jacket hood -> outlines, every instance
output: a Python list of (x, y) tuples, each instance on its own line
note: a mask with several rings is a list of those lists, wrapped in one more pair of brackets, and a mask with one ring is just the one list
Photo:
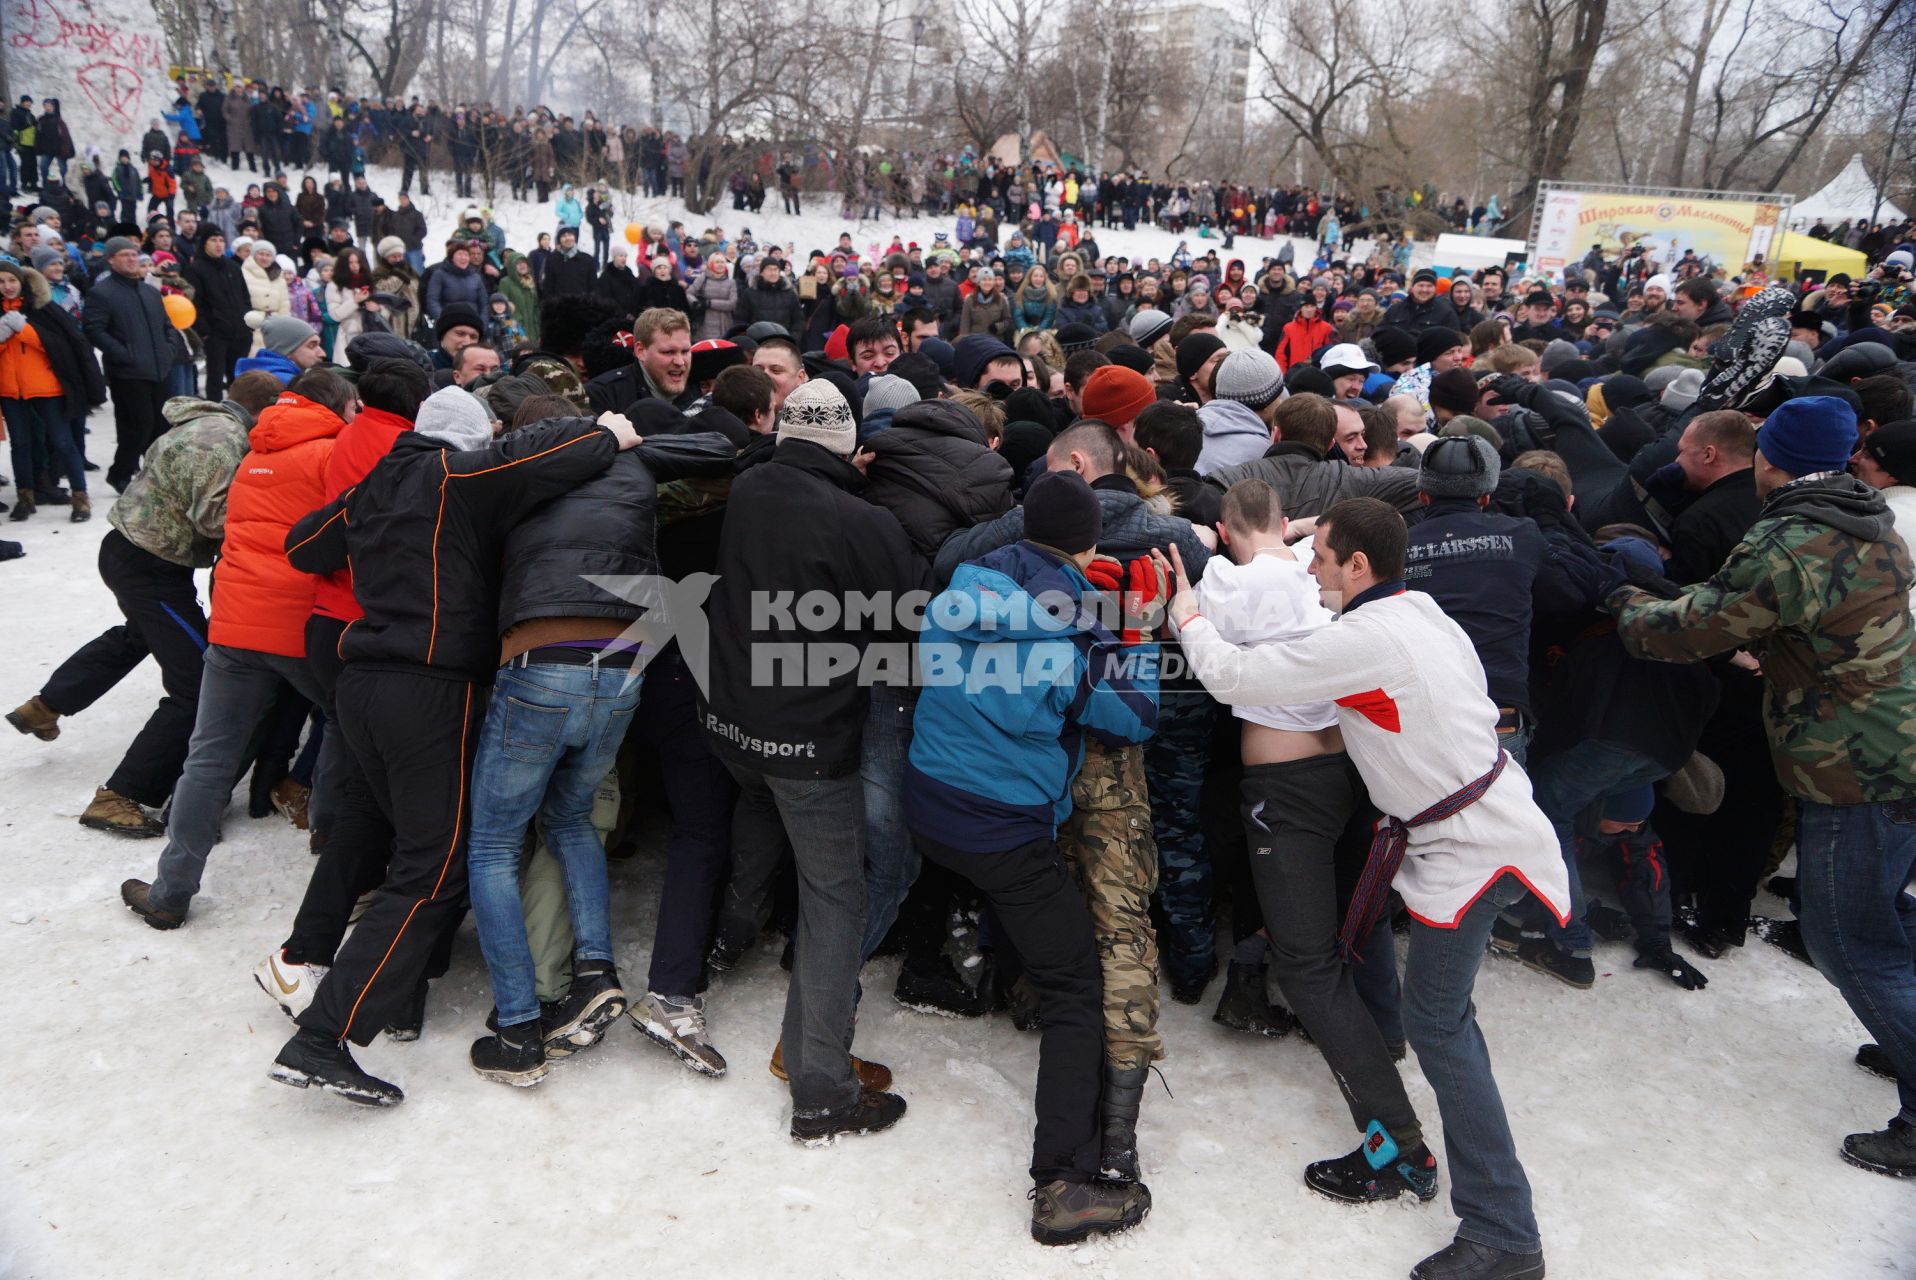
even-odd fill
[(935, 435), (955, 437), (988, 448), (988, 437), (984, 427), (972, 412), (955, 402), (947, 400), (922, 400), (901, 407), (892, 414), (891, 425), (892, 430), (912, 429)]
[(1204, 436), (1208, 439), (1229, 435), (1254, 435), (1269, 441), (1272, 429), (1249, 407), (1237, 401), (1222, 399), (1214, 399), (1197, 409)]
[(23, 285), (23, 295), (26, 304), (22, 309), (30, 313), (48, 305), (51, 299), (51, 287), (42, 273), (24, 264), (7, 264), (8, 271), (19, 274)]
[(1093, 587), (1075, 566), (1023, 540), (994, 551), (976, 561), (963, 564), (955, 572), (947, 593), (968, 597), (972, 606), (941, 610), (936, 601), (931, 607), (942, 627), (954, 637), (979, 644), (1069, 638), (1076, 632), (1093, 630), (1097, 624), (1081, 603)]
[(262, 453), (278, 452), (313, 440), (336, 437), (346, 424), (334, 412), (325, 406), (292, 392), (282, 392), (276, 402), (262, 411), (250, 434), (250, 447)]
[(176, 396), (168, 399), (162, 406), (162, 415), (170, 427), (177, 427), (216, 415), (225, 417), (243, 428), (247, 425), (224, 405), (196, 397)]
[(1789, 517), (1801, 518), (1827, 525), (1845, 534), (1869, 541), (1880, 541), (1894, 535), (1894, 521), (1886, 501), (1881, 492), (1848, 475), (1837, 475), (1810, 482), (1787, 485), (1771, 494), (1761, 511), (1761, 519)]

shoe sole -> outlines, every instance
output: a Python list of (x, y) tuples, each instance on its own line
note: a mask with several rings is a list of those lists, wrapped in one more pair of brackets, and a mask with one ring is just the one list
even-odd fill
[(1524, 967), (1557, 980), (1563, 984), (1579, 990), (1588, 990), (1594, 988), (1594, 978), (1588, 982), (1578, 981), (1544, 965), (1522, 957), (1518, 957)]
[(151, 928), (162, 931), (169, 931), (177, 929), (183, 925), (184, 919), (168, 921), (160, 918), (148, 912), (141, 911), (123, 898), (123, 903), (129, 911)]
[(1291, 1027), (1280, 1028), (1271, 1025), (1253, 1026), (1244, 1024), (1214, 1015), (1211, 1020), (1217, 1025), (1237, 1032), (1279, 1040), (1289, 1034)]
[(1881, 1079), (1896, 1082), (1898, 1078), (1893, 1071), (1885, 1071), (1873, 1065), (1860, 1061), (1856, 1061), (1855, 1065), (1866, 1073)]
[(9, 711), (5, 718), (20, 734), (33, 736), (42, 741), (53, 741), (59, 737), (60, 729), (58, 724), (42, 728), (33, 727), (25, 718)]
[(88, 818), (83, 816), (77, 821), (84, 827), (131, 839), (148, 839), (165, 835), (164, 827), (150, 828), (137, 828), (127, 827), (104, 820)]
[(800, 1146), (812, 1149), (831, 1147), (842, 1137), (865, 1136), (886, 1131), (897, 1123), (896, 1119), (879, 1126), (837, 1130), (825, 1135), (807, 1136), (794, 1132), (790, 1135)]
[[(1540, 1261), (1535, 1267), (1518, 1272), (1508, 1272), (1500, 1276), (1498, 1280), (1544, 1280), (1546, 1273), (1544, 1263)], [(1433, 1280), (1434, 1274), (1423, 1269), (1421, 1265), (1411, 1271), (1411, 1280)]]
[(1439, 1187), (1434, 1183), (1428, 1195), (1407, 1184), (1392, 1193), (1368, 1197), (1348, 1197), (1319, 1186), (1306, 1177), (1305, 1182), (1308, 1189), (1322, 1198), (1336, 1204), (1352, 1207), (1360, 1207), (1373, 1204), (1378, 1204), (1401, 1199), (1405, 1195), (1410, 1195), (1419, 1203), (1430, 1203), (1436, 1199)]
[(910, 1001), (893, 995), (894, 1001), (903, 1008), (919, 1013), (937, 1016), (953, 1020), (983, 1017), (983, 1011), (958, 1011), (934, 1004)]
[(1125, 1232), (1141, 1224), (1150, 1213), (1151, 1205), (1147, 1203), (1136, 1219), (1126, 1222), (1107, 1224), (1087, 1224), (1081, 1227), (1065, 1228), (1046, 1228), (1034, 1223), (1031, 1228), (1032, 1238), (1038, 1243), (1049, 1247), (1079, 1243), (1095, 1235), (1113, 1235)]
[(323, 1079), (299, 1069), (276, 1063), (269, 1071), (269, 1078), (283, 1084), (302, 1089), (315, 1086), (359, 1105), (378, 1107), (392, 1107), (403, 1101), (403, 1094), (397, 1097), (361, 1089), (356, 1089)]
[(550, 1063), (542, 1060), (534, 1068), (518, 1072), (499, 1069), (489, 1069), (474, 1067), (475, 1073), (482, 1079), (514, 1087), (524, 1088), (534, 1086), (545, 1078), (551, 1070)]
[(605, 1029), (628, 1009), (628, 1001), (622, 989), (615, 988), (602, 993), (574, 1019), (546, 1031), (543, 1036), (548, 1060), (562, 1059), (594, 1046), (602, 1039)]
[(1868, 1161), (1852, 1154), (1848, 1149), (1841, 1149), (1839, 1153), (1844, 1162), (1854, 1167), (1883, 1176), (1900, 1179), (1916, 1178), (1916, 1166), (1888, 1166)]
[(681, 1045), (668, 1029), (641, 1017), (634, 1009), (631, 1013), (631, 1020), (640, 1033), (668, 1050), (686, 1066), (697, 1074), (710, 1078), (721, 1078), (726, 1074), (727, 1066), (721, 1065), (715, 1068)]

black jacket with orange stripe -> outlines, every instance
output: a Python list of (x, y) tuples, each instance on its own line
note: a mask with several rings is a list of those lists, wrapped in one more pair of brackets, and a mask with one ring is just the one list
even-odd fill
[(498, 606), (504, 549), (513, 526), (540, 503), (566, 492), (604, 471), (618, 454), (616, 438), (589, 418), (568, 418), (539, 423), (473, 451), (453, 451), (434, 438), (410, 430), (399, 435), (388, 455), (357, 485), (295, 523), (285, 543), (291, 564), (308, 573), (326, 573), (352, 567), (354, 593), (366, 613), (341, 637), (341, 656), (348, 662), (421, 669), (450, 678), (490, 681), (499, 664)]

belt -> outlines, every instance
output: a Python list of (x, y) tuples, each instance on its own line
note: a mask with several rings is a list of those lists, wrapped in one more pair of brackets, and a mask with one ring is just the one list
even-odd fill
[(1385, 906), (1388, 890), (1404, 857), (1410, 829), (1453, 816), (1481, 798), (1500, 775), (1510, 756), (1500, 746), (1496, 762), (1487, 773), (1408, 819), (1386, 816), (1376, 830), (1362, 874), (1339, 933), (1340, 948), (1346, 960), (1352, 960)]
[(610, 669), (630, 668), (643, 656), (638, 646), (616, 649), (593, 649), (562, 645), (535, 647), (513, 658), (505, 666), (523, 668), (536, 665), (584, 665)]
[(1500, 736), (1517, 732), (1527, 721), (1527, 716), (1521, 709), (1506, 707), (1499, 707), (1499, 718), (1495, 729)]

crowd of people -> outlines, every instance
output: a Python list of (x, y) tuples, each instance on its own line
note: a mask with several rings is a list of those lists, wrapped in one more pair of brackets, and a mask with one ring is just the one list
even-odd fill
[[(790, 1135), (809, 1145), (892, 1127), (907, 1109), (887, 1067), (852, 1055), (862, 966), (902, 951), (894, 999), (930, 1013), (1005, 1017), (1039, 1034), (1031, 1234), (1051, 1244), (1135, 1226), (1151, 1207), (1136, 1135), (1162, 997), (1196, 1005), (1223, 975), (1214, 1020), (1249, 1035), (1308, 1034), (1350, 1109), (1356, 1149), (1306, 1166), (1307, 1185), (1343, 1203), (1435, 1198), (1445, 1171), (1398, 1067), (1412, 1049), (1435, 1096), (1458, 1231), (1413, 1277), (1542, 1277), (1542, 1237), (1471, 998), (1481, 958), (1502, 954), (1575, 991), (1594, 986), (1597, 941), (1631, 943), (1637, 972), (1691, 993), (1747, 937), (1765, 883), (1795, 912), (1755, 927), (1830, 979), (1873, 1038), (1856, 1057), (1900, 1092), (1888, 1126), (1842, 1139), (1842, 1159), (1883, 1175), (1916, 1176), (1916, 749), (1906, 516), (1916, 522), (1916, 243), (1893, 227), (1864, 278), (1779, 283), (1686, 253), (1667, 267), (1598, 247), (1562, 276), (1348, 261), (1331, 240), (1312, 262), (1102, 252), (1092, 225), (962, 200), (931, 245), (783, 247), (720, 231), (633, 225), (586, 253), (575, 220), (518, 248), (476, 201), (433, 249), (418, 209), (370, 195), (363, 170), (288, 178), (323, 153), (200, 98), (196, 142), (277, 165), (254, 202), (205, 185), (142, 219), (59, 186), (57, 161), (10, 213), (0, 267), (0, 390), (20, 523), (54, 507), (88, 518), (88, 417), (111, 402), (115, 491), (98, 570), (123, 619), (71, 655), (6, 719), (48, 743), (151, 655), (167, 691), (83, 811), (82, 826), (160, 845), (155, 872), (121, 887), (132, 915), (161, 931), (187, 926), (235, 784), (309, 833), (314, 869), (290, 932), (253, 974), (297, 1026), (269, 1067), (274, 1080), (384, 1107), (404, 1094), (358, 1065), (349, 1046), (417, 1037), (470, 909), (495, 1003), (470, 1062), (484, 1079), (528, 1087), (625, 1017), (696, 1074), (726, 1074), (707, 1011), (769, 931), (782, 932), (790, 987), (769, 1070), (791, 1087)], [(664, 878), (646, 979), (629, 985), (614, 951), (608, 867), (662, 828)]]

